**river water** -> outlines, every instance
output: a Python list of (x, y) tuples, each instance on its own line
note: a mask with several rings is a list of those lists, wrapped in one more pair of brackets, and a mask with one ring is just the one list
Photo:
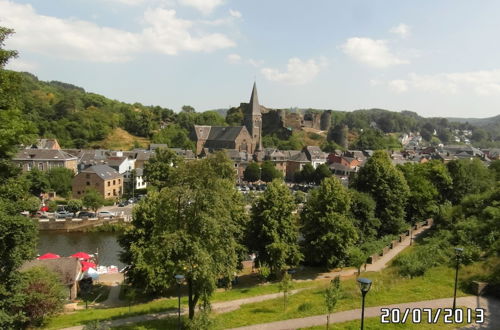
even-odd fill
[(92, 254), (98, 251), (99, 259), (99, 264), (107, 266), (114, 265), (120, 269), (124, 267), (123, 263), (119, 261), (119, 255), (121, 248), (117, 241), (118, 234), (114, 233), (96, 232), (51, 232), (48, 231), (44, 232), (39, 232), (38, 251), (40, 255), (47, 253), (54, 253), (64, 257), (69, 256), (80, 251)]

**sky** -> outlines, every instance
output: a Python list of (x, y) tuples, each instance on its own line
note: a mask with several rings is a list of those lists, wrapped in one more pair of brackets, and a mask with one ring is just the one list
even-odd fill
[(6, 42), (5, 48), (19, 50), (19, 57), (8, 64), (8, 69), (31, 72), (44, 81), (57, 80), (83, 87), (87, 91), (129, 103), (139, 102), (145, 105), (158, 105), (178, 111), (184, 105), (190, 105), (201, 111), (238, 106), (240, 102), (248, 102), (253, 82), (257, 82), (260, 104), (272, 108), (312, 108), (350, 111), (358, 109), (381, 108), (395, 111), (410, 110), (423, 116), (464, 117), (484, 118), (500, 114), (500, 39), (499, 1), (445, 0), (423, 0), (417, 1), (383, 0), (348, 1), (322, 0), (303, 1), (297, 0), (94, 0), (0, 0), (0, 25), (17, 31)]

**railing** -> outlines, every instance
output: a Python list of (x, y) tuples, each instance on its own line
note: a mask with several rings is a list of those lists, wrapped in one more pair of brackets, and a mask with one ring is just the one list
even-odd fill
[(90, 218), (86, 217), (80, 218), (66, 218), (62, 219), (52, 218), (41, 219), (37, 218), (33, 219), (38, 223), (39, 230), (44, 231), (76, 231), (81, 230), (87, 228), (99, 226), (108, 223), (126, 223), (131, 221), (131, 216), (117, 216), (115, 217), (102, 217)]

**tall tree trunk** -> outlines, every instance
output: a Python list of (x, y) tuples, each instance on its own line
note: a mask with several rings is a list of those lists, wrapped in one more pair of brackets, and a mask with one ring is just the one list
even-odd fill
[(193, 284), (191, 279), (188, 279), (188, 299), (189, 315), (189, 319), (193, 319), (194, 318), (196, 305), (199, 299), (199, 295), (198, 294), (194, 294)]

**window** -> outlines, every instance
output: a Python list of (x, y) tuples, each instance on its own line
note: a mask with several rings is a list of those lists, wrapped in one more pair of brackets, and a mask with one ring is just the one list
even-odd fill
[(118, 195), (116, 193), (116, 189), (113, 189), (113, 196), (114, 196)]
[(109, 192), (108, 191), (107, 196), (111, 196), (111, 193)]
[(43, 170), (43, 163), (38, 163), (38, 168), (39, 170)]
[(79, 191), (77, 191), (77, 194), (80, 195), (82, 193)]
[(111, 182), (109, 180), (107, 183), (108, 188), (110, 186)]
[(86, 174), (85, 178), (86, 177), (88, 180), (90, 178), (90, 174)]
[(113, 181), (113, 185), (117, 184), (116, 183), (114, 179)]
[(122, 183), (121, 182), (121, 179), (118, 179), (118, 184)]
[(87, 186), (90, 186), (90, 182), (88, 180), (86, 183)]

